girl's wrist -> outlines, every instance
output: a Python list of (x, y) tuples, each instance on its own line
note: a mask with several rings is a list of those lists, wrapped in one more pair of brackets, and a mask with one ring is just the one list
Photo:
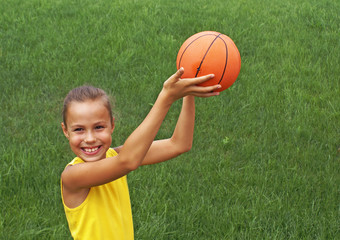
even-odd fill
[(160, 92), (156, 101), (158, 101), (163, 105), (164, 103), (164, 106), (169, 107), (174, 103), (177, 99), (176, 99), (168, 93), (168, 91), (163, 88), (161, 92)]

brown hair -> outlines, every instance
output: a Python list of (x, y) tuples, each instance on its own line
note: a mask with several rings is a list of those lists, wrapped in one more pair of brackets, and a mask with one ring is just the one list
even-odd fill
[(75, 101), (78, 102), (84, 102), (88, 100), (96, 100), (100, 97), (103, 101), (103, 102), (109, 113), (111, 121), (112, 122), (113, 115), (109, 96), (108, 96), (104, 90), (91, 86), (83, 86), (72, 89), (69, 93), (68, 93), (64, 100), (62, 114), (64, 126), (67, 127), (66, 123), (67, 113), (68, 108), (71, 102)]

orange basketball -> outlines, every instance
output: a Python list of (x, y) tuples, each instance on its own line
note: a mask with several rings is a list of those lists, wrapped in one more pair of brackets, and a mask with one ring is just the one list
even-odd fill
[(225, 35), (214, 31), (205, 31), (196, 34), (187, 39), (180, 48), (177, 57), (177, 69), (184, 67), (184, 73), (182, 78), (190, 78), (197, 77), (213, 73), (215, 77), (199, 85), (204, 86), (208, 86), (218, 84), (222, 86), (218, 91), (220, 92), (230, 87), (235, 81), (239, 74), (241, 66), (241, 60), (239, 51), (232, 39)]

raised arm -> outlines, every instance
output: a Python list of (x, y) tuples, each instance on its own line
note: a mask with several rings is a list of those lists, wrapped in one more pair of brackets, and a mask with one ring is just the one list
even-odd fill
[(173, 158), (177, 156), (190, 150), (192, 146), (194, 130), (195, 116), (195, 101), (194, 96), (187, 96), (183, 98), (182, 109), (177, 122), (175, 129), (171, 138), (162, 140), (157, 140), (153, 142), (142, 163), (142, 165), (154, 164), (168, 160)]
[[(188, 95), (203, 97), (218, 95), (215, 91), (220, 85), (216, 85), (211, 87), (200, 87), (196, 85), (210, 79), (214, 76), (210, 75), (192, 79), (180, 79), (184, 71), (180, 69), (164, 83), (163, 88), (158, 97), (154, 105), (145, 119), (138, 127), (128, 138), (120, 150), (118, 156), (107, 158), (93, 162), (87, 162), (83, 164), (79, 164), (66, 168), (62, 175), (62, 179), (64, 186), (74, 189), (87, 188), (94, 186), (103, 184), (119, 178), (134, 170), (140, 166), (145, 158), (164, 119), (170, 107), (174, 101)], [(193, 110), (193, 99), (188, 97), (182, 107), (187, 108), (181, 116), (171, 141), (177, 142), (179, 139), (183, 139), (181, 131), (191, 123), (194, 116), (195, 115), (189, 112)], [(193, 138), (189, 136), (189, 141)]]

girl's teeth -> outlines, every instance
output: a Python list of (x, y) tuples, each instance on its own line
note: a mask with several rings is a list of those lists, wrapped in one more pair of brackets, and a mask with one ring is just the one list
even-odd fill
[(84, 150), (87, 152), (93, 152), (97, 150), (98, 150), (98, 146), (97, 148), (87, 149)]

